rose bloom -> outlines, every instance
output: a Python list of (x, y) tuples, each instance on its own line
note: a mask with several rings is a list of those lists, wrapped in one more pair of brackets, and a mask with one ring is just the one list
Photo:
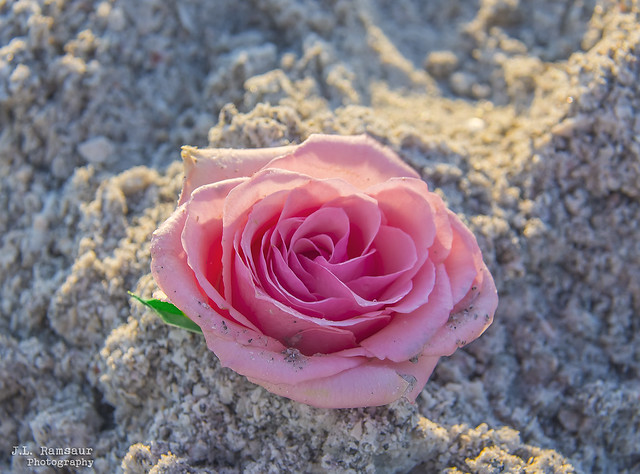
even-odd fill
[(491, 324), (498, 300), (496, 288), (473, 235), (428, 187), (418, 174), (390, 150), (366, 135), (349, 137), (314, 135), (298, 146), (245, 150), (184, 148), (185, 179), (177, 209), (152, 236), (152, 275), (169, 299), (202, 329), (208, 346), (223, 364), (276, 394), (314, 406), (340, 408), (384, 405), (403, 397), (413, 401), (420, 392), (440, 358), (477, 338)]

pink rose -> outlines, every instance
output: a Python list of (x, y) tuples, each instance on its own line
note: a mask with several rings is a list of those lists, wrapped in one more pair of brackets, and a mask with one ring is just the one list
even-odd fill
[(209, 347), (223, 364), (276, 394), (319, 407), (341, 408), (383, 405), (403, 397), (413, 401), (424, 386), (440, 356), (447, 355), (478, 337), (491, 323), (498, 302), (496, 288), (473, 235), (416, 173), (390, 150), (367, 136), (350, 137), (313, 135), (299, 146), (248, 150), (184, 148), (185, 178), (178, 208), (153, 235), (151, 252), (153, 277), (169, 299), (202, 329)]

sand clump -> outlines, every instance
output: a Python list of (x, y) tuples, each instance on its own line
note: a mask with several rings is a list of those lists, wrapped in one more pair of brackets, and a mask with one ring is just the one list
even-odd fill
[[(41, 446), (90, 446), (96, 472), (633, 472), (640, 469), (640, 352), (640, 253), (636, 228), (640, 217), (640, 35), (638, 2), (486, 0), (463, 2), (301, 0), (201, 1), (20, 1), (0, 3), (0, 177), (0, 371), (0, 471), (33, 472), (26, 456), (11, 456), (14, 445), (38, 452)], [(388, 407), (332, 411), (315, 409), (274, 396), (220, 365), (201, 337), (169, 327), (127, 297), (127, 289), (150, 298), (157, 289), (149, 273), (150, 233), (173, 211), (181, 184), (180, 145), (254, 147), (299, 143), (314, 132), (347, 134), (368, 133), (396, 150), (475, 232), (502, 299), (494, 323), (482, 338), (440, 363), (414, 406), (401, 401)]]

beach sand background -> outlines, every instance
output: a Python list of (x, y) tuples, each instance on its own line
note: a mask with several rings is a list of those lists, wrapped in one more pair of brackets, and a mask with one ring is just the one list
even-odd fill
[[(640, 13), (637, 1), (553, 0), (244, 0), (109, 0), (0, 0), (0, 472), (64, 472), (27, 465), (44, 447), (91, 447), (95, 472), (413, 472), (640, 472)], [(368, 134), (387, 144), (416, 169), (474, 231), (497, 284), (501, 300), (493, 325), (480, 339), (442, 361), (414, 406), (403, 400), (386, 407), (344, 410), (318, 410), (271, 394), (220, 365), (199, 336), (168, 326), (127, 296), (128, 290), (149, 298), (157, 289), (149, 273), (149, 235), (175, 208), (182, 177), (180, 146), (258, 147), (297, 143), (313, 133)], [(34, 456), (11, 455), (14, 446), (26, 446)]]

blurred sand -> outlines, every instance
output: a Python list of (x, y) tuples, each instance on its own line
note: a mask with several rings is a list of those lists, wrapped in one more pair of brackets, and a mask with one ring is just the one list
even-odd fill
[[(640, 33), (637, 1), (553, 0), (355, 0), (183, 0), (174, 3), (157, 0), (0, 0), (0, 389), (0, 472), (34, 472), (26, 456), (11, 455), (14, 447), (92, 447), (95, 472), (393, 472), (640, 472)], [(181, 182), (180, 145), (254, 147), (299, 142), (314, 132), (349, 134), (367, 132), (397, 150), (475, 231), (502, 299), (495, 322), (482, 338), (440, 363), (416, 405), (400, 402), (385, 408), (331, 411), (311, 408), (270, 394), (220, 365), (199, 336), (168, 327), (127, 297), (127, 289), (149, 298), (156, 288), (149, 274), (149, 235), (174, 208)], [(36, 472), (62, 472), (49, 467)]]

